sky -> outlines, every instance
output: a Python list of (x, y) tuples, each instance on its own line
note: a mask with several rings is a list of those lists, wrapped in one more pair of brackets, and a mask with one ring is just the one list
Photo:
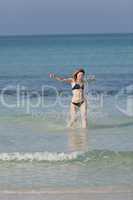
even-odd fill
[(92, 33), (116, 33), (133, 32), (133, 5), (132, 0), (0, 0), (0, 35), (4, 35), (43, 34), (55, 34)]

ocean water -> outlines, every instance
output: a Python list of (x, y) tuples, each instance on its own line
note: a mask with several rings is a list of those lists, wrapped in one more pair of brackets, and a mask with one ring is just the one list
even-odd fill
[[(82, 187), (116, 185), (133, 185), (133, 34), (93, 34), (89, 35), (56, 35), (34, 36), (0, 36), (0, 190), (34, 189), (38, 189), (62, 187)], [(86, 70), (86, 77), (92, 74), (96, 74), (96, 82), (88, 83), (85, 89), (88, 102), (88, 120), (89, 126), (87, 130), (81, 129), (80, 120), (80, 114), (78, 114), (78, 122), (75, 129), (68, 129), (67, 124), (69, 117), (69, 107), (71, 100), (71, 85), (56, 81), (49, 78), (49, 71), (64, 77), (70, 77), (75, 70), (81, 66)]]

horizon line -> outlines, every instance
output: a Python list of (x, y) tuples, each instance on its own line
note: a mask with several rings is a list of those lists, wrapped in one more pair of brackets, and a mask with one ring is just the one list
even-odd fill
[(63, 36), (67, 35), (71, 36), (74, 35), (74, 36), (78, 35), (76, 36), (81, 35), (109, 35), (116, 34), (114, 35), (121, 34), (121, 35), (128, 34), (133, 34), (133, 32), (99, 32), (95, 33), (96, 32), (92, 33), (45, 33), (47, 34), (43, 33), (37, 34), (35, 33), (31, 34), (33, 33), (25, 34), (7, 34), (3, 35), (5, 34), (0, 34), (0, 37), (14, 37), (29, 36)]

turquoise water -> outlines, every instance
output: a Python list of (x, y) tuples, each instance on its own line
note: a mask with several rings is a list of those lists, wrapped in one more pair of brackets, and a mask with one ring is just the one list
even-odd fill
[[(45, 187), (81, 187), (90, 186), (123, 185), (121, 184), (133, 185), (133, 108), (133, 104), (131, 99), (133, 92), (132, 88), (133, 82), (133, 34), (111, 34), (105, 35), (70, 35), (36, 36), (26, 36), (0, 37), (0, 89), (1, 93), (0, 104), (0, 189), (42, 189)], [(49, 79), (48, 73), (53, 72), (61, 76), (70, 77), (73, 71), (79, 66), (83, 66), (88, 74), (96, 74), (97, 81), (86, 86), (86, 93), (88, 100), (88, 118), (89, 128), (86, 130), (82, 130), (79, 122), (74, 130), (67, 129), (67, 123), (69, 116), (69, 107), (71, 99), (71, 88), (68, 84), (62, 83)], [(7, 87), (4, 93), (4, 100), (9, 105), (17, 104), (17, 94), (19, 93), (20, 106), (6, 107), (2, 102), (2, 90)], [(17, 93), (18, 85), (20, 91)], [(45, 88), (42, 93), (42, 86)], [(128, 96), (130, 91), (130, 99)]]

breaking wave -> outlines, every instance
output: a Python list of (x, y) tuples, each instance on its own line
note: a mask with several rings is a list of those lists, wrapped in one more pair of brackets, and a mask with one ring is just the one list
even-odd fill
[(25, 161), (30, 162), (34, 161), (39, 162), (56, 162), (61, 161), (59, 162), (67, 161), (71, 161), (88, 162), (86, 163), (93, 161), (119, 161), (123, 162), (128, 160), (128, 162), (132, 162), (133, 164), (133, 151), (123, 151), (117, 152), (119, 151), (101, 150), (93, 150), (91, 151), (86, 152), (80, 151), (78, 151), (70, 153), (66, 153), (62, 152), (63, 153), (51, 152), (36, 152), (32, 153), (28, 152), (24, 153), (19, 152), (7, 153), (0, 153), (0, 162), (6, 162), (6, 161), (10, 162), (14, 161), (15, 162)]

